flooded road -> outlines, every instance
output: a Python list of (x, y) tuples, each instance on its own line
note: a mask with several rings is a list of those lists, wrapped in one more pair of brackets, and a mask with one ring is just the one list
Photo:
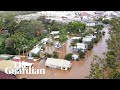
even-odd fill
[[(40, 61), (40, 63), (36, 62), (34, 66), (36, 68), (45, 68), (45, 75), (17, 75), (18, 78), (22, 78), (25, 77), (29, 79), (85, 79), (85, 76), (87, 76), (91, 73), (89, 73), (90, 69), (90, 65), (93, 59), (94, 55), (98, 55), (99, 57), (104, 58), (104, 54), (102, 54), (107, 52), (107, 47), (106, 40), (109, 38), (108, 29), (106, 26), (104, 29), (103, 27), (103, 31), (105, 31), (106, 32), (102, 39), (96, 44), (95, 44), (93, 49), (91, 51), (87, 51), (87, 52), (84, 59), (80, 59), (79, 61), (72, 61), (72, 65), (71, 69), (67, 71), (56, 69), (51, 69), (47, 67), (45, 67), (44, 63), (46, 62), (43, 60)], [(60, 49), (55, 51), (58, 51), (60, 53), (59, 56), (60, 58), (64, 58), (65, 54), (67, 53), (71, 53), (69, 49), (69, 47), (70, 43), (69, 42), (65, 43), (63, 47)]]

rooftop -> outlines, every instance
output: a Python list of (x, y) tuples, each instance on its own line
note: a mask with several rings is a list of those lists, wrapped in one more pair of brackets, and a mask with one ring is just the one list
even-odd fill
[(71, 62), (63, 59), (59, 59), (51, 58), (47, 58), (46, 62), (44, 63), (46, 64), (50, 64), (54, 66), (65, 67), (69, 67), (71, 63)]

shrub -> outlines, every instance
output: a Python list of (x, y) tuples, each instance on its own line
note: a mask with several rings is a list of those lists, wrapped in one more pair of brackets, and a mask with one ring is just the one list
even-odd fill
[(79, 57), (80, 58), (86, 58), (84, 57), (85, 53), (80, 50), (78, 51)]
[(53, 56), (51, 54), (47, 53), (45, 53), (45, 57), (51, 58)]
[(91, 50), (93, 47), (93, 43), (91, 42), (88, 46), (88, 50)]
[(67, 55), (66, 53), (65, 59), (68, 60), (72, 60), (72, 56), (73, 54), (72, 53), (68, 53)]
[(58, 53), (54, 51), (53, 54), (53, 58), (58, 58)]

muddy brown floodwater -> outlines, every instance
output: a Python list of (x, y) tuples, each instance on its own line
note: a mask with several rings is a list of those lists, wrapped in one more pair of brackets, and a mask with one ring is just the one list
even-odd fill
[[(25, 77), (29, 79), (85, 79), (85, 76), (88, 76), (90, 73), (90, 65), (93, 59), (94, 55), (98, 55), (99, 57), (104, 58), (104, 54), (102, 54), (107, 52), (107, 45), (106, 40), (109, 38), (108, 27), (104, 27), (106, 28), (102, 28), (104, 29), (102, 30), (106, 32), (102, 39), (96, 44), (95, 44), (93, 49), (91, 51), (87, 51), (87, 52), (84, 59), (80, 59), (79, 61), (72, 61), (72, 65), (71, 69), (70, 69), (67, 71), (56, 69), (51, 69), (47, 67), (45, 67), (45, 61), (43, 60), (40, 61), (40, 63), (36, 62), (34, 63), (34, 67), (37, 68), (45, 68), (45, 74), (43, 75), (17, 75), (18, 78), (25, 78)], [(59, 58), (62, 58), (63, 59), (66, 53), (71, 53), (72, 51), (71, 47), (70, 49), (69, 47), (70, 43), (70, 38), (64, 45), (61, 49), (57, 49), (56, 51), (59, 52)]]

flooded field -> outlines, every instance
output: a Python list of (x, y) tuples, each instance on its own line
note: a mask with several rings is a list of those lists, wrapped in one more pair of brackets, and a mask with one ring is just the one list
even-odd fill
[[(45, 75), (17, 75), (18, 78), (25, 78), (25, 77), (29, 79), (85, 79), (85, 76), (87, 76), (91, 73), (89, 73), (90, 69), (90, 64), (93, 59), (93, 56), (96, 55), (101, 56), (99, 57), (104, 58), (104, 54), (103, 53), (107, 52), (107, 46), (106, 41), (109, 37), (108, 30), (108, 28), (106, 27), (102, 30), (106, 32), (102, 39), (98, 42), (100, 43), (95, 44), (93, 49), (91, 51), (87, 51), (86, 56), (85, 54), (85, 59), (81, 59), (78, 61), (72, 61), (72, 65), (71, 69), (67, 71), (63, 71), (58, 69), (51, 69), (47, 67), (45, 67), (44, 63), (46, 62), (43, 60), (40, 61), (40, 64), (39, 62), (35, 62), (34, 65), (34, 67), (38, 69), (38, 68), (42, 68), (40, 69), (44, 68), (45, 70)], [(62, 58), (63, 59), (66, 53), (71, 53), (72, 51), (71, 47), (70, 49), (69, 46), (70, 44), (69, 39), (64, 45), (62, 48), (54, 50), (58, 52), (59, 52), (59, 58)]]

